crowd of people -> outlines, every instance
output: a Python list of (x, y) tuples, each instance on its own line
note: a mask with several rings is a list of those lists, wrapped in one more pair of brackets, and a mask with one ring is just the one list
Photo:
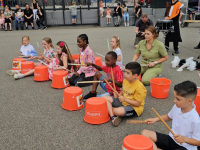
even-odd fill
[(44, 30), (48, 29), (47, 28), (44, 24), (45, 19), (44, 15), (44, 11), (41, 6), (40, 6), (36, 0), (33, 0), (32, 6), (32, 10), (27, 2), (25, 9), (23, 10), (17, 5), (14, 7), (16, 8), (13, 15), (13, 11), (12, 11), (10, 6), (8, 5), (5, 6), (5, 10), (0, 10), (0, 28), (4, 28), (6, 32), (8, 29), (8, 24), (9, 26), (9, 30), (12, 31), (12, 27), (13, 23), (14, 20), (16, 30), (20, 29), (19, 28), (19, 23), (20, 25), (21, 30), (24, 30), (24, 23), (25, 25), (25, 29), (28, 29), (28, 25), (31, 25), (32, 29), (34, 29), (34, 22), (32, 21), (36, 20), (36, 24), (37, 24), (39, 30), (41, 29), (41, 25), (42, 25)]
[[(141, 14), (141, 17), (136, 24), (136, 40), (135, 44), (136, 50), (132, 61), (123, 66), (123, 57), (121, 49), (120, 36), (114, 36), (110, 39), (112, 50), (105, 55), (105, 62), (102, 67), (95, 64), (95, 56), (93, 51), (89, 46), (89, 39), (86, 34), (82, 34), (77, 37), (77, 44), (80, 49), (78, 60), (74, 60), (68, 47), (64, 41), (58, 41), (56, 45), (56, 51), (53, 46), (51, 38), (45, 37), (42, 41), (44, 52), (38, 56), (33, 46), (29, 44), (31, 39), (27, 36), (22, 37), (22, 45), (20, 50), (21, 56), (27, 56), (31, 62), (35, 59), (43, 60), (43, 63), (34, 62), (35, 66), (46, 64), (48, 65), (49, 77), (51, 79), (55, 70), (69, 70), (68, 73), (69, 82), (71, 86), (85, 87), (91, 85), (87, 83), (79, 83), (82, 81), (93, 81), (91, 91), (83, 97), (84, 101), (92, 97), (102, 97), (106, 99), (108, 112), (110, 116), (111, 122), (114, 126), (118, 126), (124, 117), (138, 117), (143, 113), (147, 91), (145, 87), (150, 85), (150, 80), (161, 75), (163, 68), (163, 63), (168, 60), (167, 48), (169, 47), (169, 42), (173, 42), (175, 53), (178, 54), (178, 42), (182, 42), (178, 22), (182, 4), (176, 0), (172, 0), (172, 5), (173, 9), (170, 14), (166, 14), (165, 20), (173, 19), (174, 31), (173, 33), (168, 35), (165, 45), (157, 40), (158, 34), (156, 29), (153, 25), (153, 22), (148, 18), (147, 14)], [(153, 149), (156, 150), (160, 149), (175, 150), (197, 150), (197, 146), (200, 146), (200, 119), (193, 102), (197, 94), (197, 88), (196, 84), (190, 81), (185, 81), (174, 86), (174, 102), (175, 104), (168, 114), (161, 116), (165, 121), (172, 121), (172, 129), (175, 133), (175, 135), (171, 134), (167, 135), (148, 130), (143, 130), (141, 134), (151, 139), (153, 143)], [(21, 79), (33, 75), (35, 70), (33, 69), (22, 75), (19, 70), (8, 70), (6, 74), (14, 75), (14, 79)], [(119, 4), (114, 11), (115, 15), (119, 16), (127, 12), (127, 9), (125, 5), (121, 8)], [(27, 23), (32, 21), (34, 15), (30, 13), (28, 4), (24, 12)], [(158, 118), (150, 118), (146, 120), (149, 125), (161, 120)], [(97, 91), (98, 83), (105, 92), (104, 94), (97, 95)], [(141, 8), (138, 8), (135, 14), (138, 18)], [(141, 55), (142, 58), (141, 63), (136, 62)], [(100, 71), (106, 72), (106, 76), (103, 75)], [(139, 76), (143, 77), (142, 78), (140, 83)], [(199, 44), (196, 48), (200, 48), (200, 42)], [(70, 63), (74, 63), (76, 65), (71, 65)], [(80, 63), (79, 67), (75, 66)], [(9, 19), (5, 22), (8, 23)], [(40, 9), (38, 5), (38, 11)], [(99, 83), (95, 81), (101, 81)]]

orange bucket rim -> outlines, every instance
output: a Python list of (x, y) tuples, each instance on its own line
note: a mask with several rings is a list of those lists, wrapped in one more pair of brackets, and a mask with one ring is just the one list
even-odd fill
[[(169, 85), (173, 82), (169, 79), (165, 78), (152, 78), (152, 80), (151, 78), (149, 82), (152, 84), (161, 85)], [(170, 83), (162, 83), (164, 84), (152, 82), (153, 79), (162, 79), (170, 81), (168, 82)]]

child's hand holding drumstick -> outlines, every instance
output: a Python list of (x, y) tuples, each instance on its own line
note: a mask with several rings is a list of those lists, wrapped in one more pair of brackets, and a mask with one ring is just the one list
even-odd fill
[(153, 124), (158, 121), (160, 120), (157, 118), (149, 118), (144, 121), (147, 121), (147, 124)]

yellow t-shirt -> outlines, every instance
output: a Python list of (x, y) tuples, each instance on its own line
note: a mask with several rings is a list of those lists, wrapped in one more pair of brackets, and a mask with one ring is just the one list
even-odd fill
[(147, 91), (143, 84), (138, 80), (137, 80), (133, 83), (131, 83), (125, 79), (124, 78), (122, 87), (123, 95), (124, 97), (129, 99), (131, 100), (135, 100), (141, 102), (141, 105), (138, 107), (131, 105), (130, 104), (126, 102), (122, 102), (122, 105), (125, 106), (129, 105), (133, 107), (139, 117), (143, 112), (145, 101), (145, 96), (146, 98)]

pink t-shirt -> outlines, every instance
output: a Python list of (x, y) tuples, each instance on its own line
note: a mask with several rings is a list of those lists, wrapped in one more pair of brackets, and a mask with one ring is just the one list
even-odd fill
[(111, 14), (111, 10), (106, 10), (106, 14), (109, 15)]

